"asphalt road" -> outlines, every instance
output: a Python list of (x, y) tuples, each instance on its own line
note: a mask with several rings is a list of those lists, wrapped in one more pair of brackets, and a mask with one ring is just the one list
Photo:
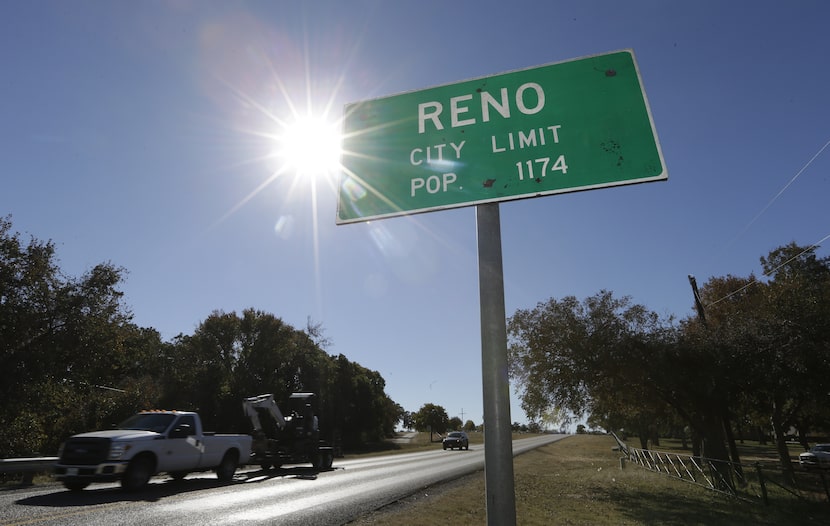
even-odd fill
[[(337, 459), (332, 470), (316, 474), (311, 468), (296, 467), (266, 472), (252, 469), (241, 470), (231, 483), (219, 483), (213, 474), (195, 474), (177, 482), (162, 477), (156, 478), (142, 491), (128, 494), (114, 484), (94, 484), (82, 492), (71, 492), (56, 484), (0, 492), (0, 526), (61, 525), (139, 525), (143, 526), (272, 524), (287, 525), (340, 525), (437, 482), (454, 478), (482, 469), (484, 465), (484, 447), (476, 444), (466, 451), (443, 451), (437, 444), (435, 450), (423, 452), (354, 459)], [(514, 441), (513, 452), (518, 454), (562, 438), (567, 435), (546, 435)]]

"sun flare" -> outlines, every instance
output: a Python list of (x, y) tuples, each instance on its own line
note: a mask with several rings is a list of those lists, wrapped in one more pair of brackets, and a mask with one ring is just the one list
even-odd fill
[(291, 122), (285, 123), (284, 127), (278, 138), (278, 146), (275, 154), (284, 163), (283, 170), (305, 176), (317, 176), (335, 173), (339, 169), (341, 149), (341, 136), (339, 123), (333, 123), (322, 117), (310, 116), (296, 116)]

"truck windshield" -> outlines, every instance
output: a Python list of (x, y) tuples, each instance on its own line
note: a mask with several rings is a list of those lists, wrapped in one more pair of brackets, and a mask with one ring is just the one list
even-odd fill
[(118, 429), (137, 430), (144, 430), (158, 433), (162, 433), (167, 429), (174, 419), (176, 415), (168, 414), (144, 414), (140, 413), (132, 416), (118, 425)]

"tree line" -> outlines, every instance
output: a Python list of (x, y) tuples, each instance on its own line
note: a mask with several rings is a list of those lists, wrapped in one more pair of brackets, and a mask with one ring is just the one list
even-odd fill
[(712, 277), (699, 289), (699, 313), (677, 322), (605, 290), (581, 301), (571, 296), (539, 303), (534, 309), (519, 310), (508, 320), (510, 376), (521, 389), (522, 407), (535, 420), (563, 421), (570, 415), (589, 415), (588, 424), (610, 430), (625, 429), (638, 436), (642, 447), (659, 444), (659, 436), (688, 437), (696, 455), (740, 462), (735, 440), (752, 437), (762, 441), (773, 439), (786, 477), (792, 479), (792, 467), (786, 443), (791, 428), (806, 447), (809, 434), (830, 433), (830, 296), (830, 258), (817, 258), (814, 248), (789, 243), (760, 258), (764, 275)]
[[(483, 430), (482, 426), (477, 427), (473, 421), (468, 419), (466, 422), (462, 422), (461, 418), (457, 417), (450, 418), (443, 406), (432, 403), (425, 403), (417, 412), (411, 413), (407, 411), (403, 413), (402, 422), (403, 428), (408, 429), (414, 429), (420, 432), (430, 432), (430, 442), (434, 441), (434, 435), (437, 434), (440, 440), (445, 432), (456, 431), (461, 431), (470, 432)], [(517, 426), (520, 424), (513, 424)]]
[[(760, 258), (763, 275), (711, 277), (700, 289), (698, 314), (678, 321), (605, 290), (581, 301), (572, 296), (552, 298), (529, 309), (519, 309), (508, 320), (510, 376), (520, 391), (521, 405), (534, 428), (567, 423), (569, 415), (588, 416), (589, 426), (628, 431), (639, 437), (642, 447), (657, 446), (661, 436), (688, 438), (696, 455), (740, 462), (736, 441), (746, 437), (774, 441), (786, 476), (792, 468), (786, 443), (792, 428), (806, 447), (809, 437), (830, 432), (830, 298), (830, 258), (817, 258), (814, 248), (789, 243)], [(416, 413), (408, 413), (386, 395), (382, 376), (341, 355), (329, 355), (319, 325), (297, 330), (274, 315), (250, 308), (241, 313), (214, 311), (191, 333), (164, 342), (156, 329), (136, 326), (119, 288), (126, 271), (110, 263), (98, 264), (78, 278), (64, 275), (57, 262), (54, 244), (14, 234), (10, 217), (0, 219), (0, 458), (55, 453), (60, 442), (71, 434), (107, 427), (141, 408), (189, 409), (199, 411), (208, 429), (244, 433), (250, 429), (241, 409), (241, 398), (272, 392), (279, 403), (296, 391), (316, 392), (321, 435), (351, 450), (391, 435), (397, 423), (433, 432), (476, 428), (472, 421), (449, 419), (443, 407), (427, 403)]]
[(310, 324), (304, 331), (294, 328), (272, 314), (253, 309), (239, 313), (214, 311), (189, 335), (181, 334), (170, 341), (163, 341), (157, 329), (136, 326), (119, 288), (126, 270), (109, 263), (98, 264), (78, 278), (64, 275), (58, 264), (53, 243), (35, 239), (23, 240), (12, 228), (11, 217), (0, 218), (0, 408), (0, 458), (55, 453), (61, 441), (72, 434), (108, 427), (140, 409), (161, 408), (199, 411), (207, 429), (232, 432), (249, 432), (250, 426), (242, 411), (242, 398), (272, 392), (278, 402), (287, 400), (291, 392), (316, 392), (321, 436), (346, 448), (355, 448), (391, 435), (404, 410), (386, 395), (382, 375), (342, 356), (327, 354), (321, 327)]

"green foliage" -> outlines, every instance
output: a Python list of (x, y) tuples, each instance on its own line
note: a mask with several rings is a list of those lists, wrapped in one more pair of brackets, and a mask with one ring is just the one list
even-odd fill
[(99, 264), (79, 278), (66, 277), (58, 270), (53, 243), (32, 239), (26, 244), (17, 233), (12, 233), (10, 218), (0, 221), (0, 385), (0, 456), (4, 457), (35, 452), (54, 452), (65, 433), (98, 424), (106, 413), (116, 407), (121, 397), (118, 387), (127, 377), (136, 360), (126, 342), (134, 337), (131, 315), (121, 302), (122, 293), (116, 288), (125, 271), (110, 264)]
[(688, 424), (694, 444), (703, 439), (709, 457), (739, 461), (732, 429), (768, 429), (771, 422), (778, 443), (783, 466), (790, 467), (783, 431), (793, 425), (804, 435), (810, 430), (830, 431), (830, 410), (824, 400), (830, 389), (830, 260), (815, 257), (815, 247), (800, 247), (793, 243), (774, 250), (761, 261), (767, 281), (731, 276), (712, 278), (700, 289), (706, 320), (692, 318), (675, 325), (671, 319), (665, 321), (641, 306), (603, 291), (581, 302), (574, 298), (552, 299), (529, 310), (518, 310), (509, 321), (510, 374), (522, 390), (522, 408), (536, 421), (552, 410), (561, 414), (564, 409), (576, 415), (590, 414), (590, 424), (610, 429), (626, 428), (639, 434), (642, 445), (659, 440), (659, 434), (683, 435)]
[(414, 414), (408, 411), (403, 411), (401, 414), (401, 424), (404, 429), (410, 430), (414, 428)]
[(385, 382), (379, 373), (368, 369), (348, 360), (342, 353), (335, 358), (333, 374), (329, 381), (329, 389), (328, 406), (337, 434), (345, 445), (359, 446), (366, 442), (373, 442), (393, 434), (395, 426), (400, 419), (401, 413), (400, 408), (384, 393)]
[(321, 437), (350, 448), (391, 435), (400, 416), (397, 405), (384, 393), (385, 383), (379, 373), (367, 369), (341, 355), (334, 358), (321, 349), (306, 332), (295, 329), (271, 314), (249, 308), (240, 315), (216, 311), (200, 324), (192, 336), (178, 336), (169, 350), (172, 365), (166, 377), (165, 405), (199, 411), (206, 427), (226, 431), (247, 432), (250, 425), (240, 409), (240, 402), (243, 398), (271, 392), (279, 404), (284, 404), (292, 392), (314, 392), (317, 396), (316, 411), (319, 417)]
[(785, 470), (791, 470), (786, 449), (786, 432), (791, 425), (798, 429), (802, 443), (806, 445), (808, 431), (830, 432), (830, 412), (824, 399), (830, 390), (830, 327), (827, 322), (830, 317), (830, 259), (815, 257), (815, 247), (802, 247), (791, 243), (772, 251), (760, 260), (767, 281), (758, 280), (753, 276), (744, 279), (731, 277), (710, 280), (703, 290), (703, 299), (711, 305), (707, 308), (708, 325), (704, 328), (691, 326), (686, 331), (704, 345), (718, 351), (718, 362), (726, 373), (722, 376), (731, 389), (725, 392), (731, 413), (738, 416), (743, 424), (755, 428), (766, 429), (771, 426)]
[(430, 440), (431, 442), (433, 433), (443, 434), (448, 430), (450, 421), (446, 411), (442, 406), (430, 403), (422, 405), (419, 411), (413, 414), (413, 422), (416, 430), (421, 431), (430, 431)]
[(666, 405), (648, 389), (644, 367), (652, 358), (659, 341), (670, 336), (671, 332), (657, 316), (641, 306), (632, 304), (629, 298), (615, 298), (611, 292), (602, 291), (582, 302), (573, 297), (539, 303), (533, 310), (518, 310), (508, 322), (510, 370), (511, 375), (522, 392), (522, 407), (533, 421), (555, 420), (564, 424), (570, 423), (567, 415), (602, 414), (609, 423), (616, 421), (615, 426), (650, 419)]
[(294, 391), (316, 392), (321, 436), (348, 448), (392, 434), (404, 411), (384, 393), (385, 383), (380, 374), (349, 361), (342, 355), (333, 358), (319, 347), (327, 343), (320, 326), (309, 323), (308, 332), (298, 331), (271, 314), (249, 309), (241, 314), (213, 311), (191, 335), (180, 334), (170, 342), (162, 342), (157, 330), (135, 326), (118, 287), (126, 271), (107, 263), (97, 265), (77, 279), (63, 275), (59, 269), (53, 244), (32, 239), (26, 242), (13, 232), (10, 218), (0, 218), (0, 437), (0, 458), (55, 453), (61, 441), (71, 434), (110, 426), (138, 410), (156, 407), (199, 410), (208, 429), (247, 431), (250, 426), (241, 409), (241, 398), (271, 392), (281, 403)]

